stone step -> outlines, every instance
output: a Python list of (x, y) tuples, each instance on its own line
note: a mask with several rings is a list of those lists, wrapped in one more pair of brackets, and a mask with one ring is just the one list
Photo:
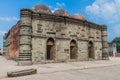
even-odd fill
[(52, 63), (56, 61), (53, 60), (46, 60), (45, 63)]
[(31, 55), (19, 55), (19, 57), (31, 57)]
[(89, 61), (93, 61), (94, 59), (93, 58), (89, 58)]
[(18, 58), (19, 61), (27, 61), (32, 60), (32, 58)]
[(19, 59), (31, 59), (31, 57), (21, 57), (20, 55)]
[(19, 54), (19, 56), (32, 56), (32, 54)]

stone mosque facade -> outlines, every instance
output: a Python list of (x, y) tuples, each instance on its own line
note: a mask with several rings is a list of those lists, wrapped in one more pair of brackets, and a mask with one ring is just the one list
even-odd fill
[(4, 49), (3, 47), (4, 52), (4, 56), (9, 59), (13, 59), (17, 61), (19, 66), (20, 65), (28, 65), (38, 63), (62, 62), (79, 61), (98, 60), (103, 60), (101, 59), (107, 60), (108, 58), (108, 49), (107, 32), (107, 28), (105, 25), (101, 25), (90, 22), (85, 19), (85, 17), (80, 14), (74, 14), (72, 17), (67, 11), (63, 10), (56, 10), (56, 11), (52, 13), (50, 9), (46, 6), (41, 4), (42, 5), (37, 5), (32, 9), (25, 8), (20, 10), (20, 19), (17, 24), (12, 27), (9, 31), (9, 32), (5, 34), (4, 39)]

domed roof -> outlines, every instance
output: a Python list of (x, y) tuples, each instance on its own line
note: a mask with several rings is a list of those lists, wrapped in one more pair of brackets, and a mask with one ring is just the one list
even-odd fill
[(86, 20), (84, 16), (80, 14), (75, 14), (74, 13), (73, 18), (78, 19), (85, 21)]
[(63, 10), (56, 10), (54, 13), (54, 14), (64, 16), (69, 16), (69, 13), (67, 11)]
[(37, 5), (33, 8), (33, 11), (38, 12), (51, 13), (51, 10), (49, 9), (50, 8), (45, 5), (41, 4)]

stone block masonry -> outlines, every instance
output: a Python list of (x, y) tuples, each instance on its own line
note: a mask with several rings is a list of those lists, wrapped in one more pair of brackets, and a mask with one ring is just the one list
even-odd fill
[[(19, 40), (19, 48), (16, 50), (19, 50), (18, 61), (18, 65), (27, 65), (39, 63), (59, 62), (79, 61), (96, 60), (108, 59), (108, 53), (107, 34), (107, 26), (101, 25), (100, 25), (87, 21), (84, 16), (80, 14), (76, 14), (72, 16), (70, 16), (68, 12), (64, 10), (56, 10), (53, 14), (51, 11), (47, 6), (43, 5), (36, 5), (33, 9), (29, 9), (27, 8), (21, 9), (20, 14), (21, 15), (20, 22), (21, 20), (19, 31), (19, 35), (17, 36)], [(4, 51), (6, 56), (10, 56), (8, 55), (12, 53), (10, 52), (9, 52), (11, 44), (9, 41), (11, 40), (9, 37), (9, 33), (4, 36)]]

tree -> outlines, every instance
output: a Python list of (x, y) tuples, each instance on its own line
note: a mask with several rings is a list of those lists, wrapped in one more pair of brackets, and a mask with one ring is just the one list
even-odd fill
[(114, 38), (112, 42), (115, 43), (116, 43), (117, 48), (117, 52), (120, 52), (120, 37), (115, 37), (117, 38)]

